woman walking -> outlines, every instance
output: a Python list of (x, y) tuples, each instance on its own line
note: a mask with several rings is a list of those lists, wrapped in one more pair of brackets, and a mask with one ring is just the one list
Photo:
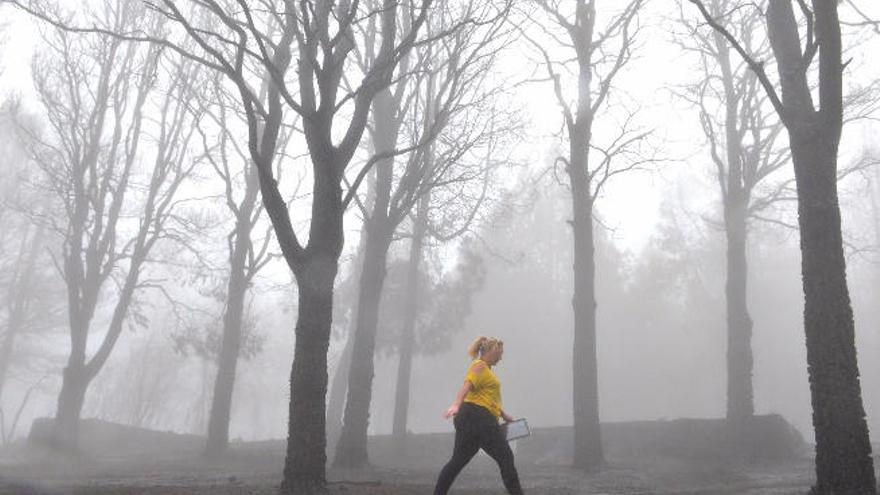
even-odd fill
[(514, 419), (502, 409), (500, 382), (492, 369), (501, 359), (503, 352), (503, 342), (498, 339), (480, 336), (470, 345), (467, 352), (474, 360), (469, 367), (464, 382), (451, 406), (444, 413), (444, 418), (454, 417), (455, 435), (454, 451), (452, 457), (440, 472), (433, 495), (446, 495), (456, 476), (481, 448), (498, 463), (505, 487), (510, 494), (517, 495), (523, 494), (514, 462), (513, 454), (497, 420), (501, 418), (508, 422)]

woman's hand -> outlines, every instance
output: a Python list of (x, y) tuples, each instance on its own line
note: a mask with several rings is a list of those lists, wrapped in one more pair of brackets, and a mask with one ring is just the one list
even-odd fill
[(468, 392), (471, 390), (472, 386), (471, 381), (465, 380), (459, 390), (452, 405), (445, 411), (444, 410), (443, 416), (447, 419), (457, 414), (462, 403)]
[(515, 419), (514, 417), (506, 413), (505, 411), (501, 411), (501, 416), (505, 423), (508, 423), (514, 421)]

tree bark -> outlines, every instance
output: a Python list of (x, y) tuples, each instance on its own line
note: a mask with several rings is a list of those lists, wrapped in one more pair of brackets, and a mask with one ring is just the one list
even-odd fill
[(406, 296), (399, 348), (399, 361), (397, 375), (392, 432), (394, 447), (397, 454), (405, 454), (412, 364), (414, 349), (416, 317), (418, 313), (419, 295), (419, 277), (424, 239), (427, 227), (427, 208), (429, 201), (429, 196), (425, 195), (421, 200), (414, 225), (409, 256), (409, 263), (407, 269)]
[(583, 469), (594, 469), (604, 464), (599, 417), (598, 372), (596, 319), (594, 240), (592, 218), (592, 203), (587, 176), (587, 159), (586, 152), (589, 136), (588, 131), (578, 137), (572, 134), (569, 172), (572, 188), (574, 267), (574, 290), (572, 302), (574, 314), (573, 361), (574, 466)]
[(326, 479), (325, 401), (328, 381), (327, 358), (332, 318), (333, 284), (338, 268), (338, 256), (327, 256), (322, 253), (311, 256), (297, 264), (295, 271), (298, 289), (298, 318), (295, 330), (296, 341), (290, 379), (292, 400), (289, 409), (288, 439), (283, 480), (280, 491), (284, 494), (320, 493), (324, 491)]
[(767, 14), (769, 38), (778, 64), (782, 90), (783, 119), (789, 132), (798, 198), (798, 217), (802, 258), (802, 280), (805, 297), (804, 314), (808, 367), (816, 442), (816, 485), (814, 491), (817, 495), (863, 495), (877, 493), (870, 443), (862, 400), (854, 336), (854, 322), (846, 276), (837, 188), (837, 160), (842, 124), (842, 65), (840, 25), (837, 15), (837, 2), (814, 1), (815, 35), (819, 48), (819, 110), (815, 110), (804, 66), (805, 60), (791, 0), (771, 0)]
[(727, 419), (734, 423), (741, 423), (753, 417), (754, 411), (752, 378), (753, 358), (751, 345), (752, 331), (752, 324), (747, 305), (746, 206), (741, 200), (731, 199), (725, 207), (727, 248), (727, 268), (726, 295), (728, 340), (727, 359), (728, 372), (727, 395)]
[(804, 314), (808, 367), (816, 442), (817, 494), (858, 495), (877, 493), (869, 437), (862, 400), (854, 336), (854, 323), (846, 277), (835, 173), (826, 173), (836, 161), (836, 147), (820, 128), (806, 136), (791, 135), (799, 200), (798, 210), (801, 239), (803, 288), (805, 296)]
[(67, 365), (63, 371), (62, 386), (59, 396), (52, 441), (54, 447), (64, 451), (73, 452), (78, 451), (79, 439), (79, 422), (86, 391), (90, 381), (85, 366), (84, 359), (78, 359), (72, 355)]

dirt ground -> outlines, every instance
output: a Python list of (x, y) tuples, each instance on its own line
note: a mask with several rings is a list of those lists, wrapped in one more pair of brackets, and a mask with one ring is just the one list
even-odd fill
[[(197, 458), (135, 459), (81, 459), (73, 462), (31, 456), (26, 461), (13, 462), (8, 456), (0, 467), (0, 494), (33, 495), (209, 495), (276, 495), (280, 483), (281, 457), (266, 460), (251, 456), (229, 459), (220, 463), (208, 463)], [(605, 469), (586, 475), (562, 465), (520, 465), (519, 469), (525, 493), (562, 495), (577, 494), (703, 494), (708, 495), (737, 494), (760, 495), (806, 494), (812, 481), (812, 463), (807, 459), (770, 465), (745, 463), (737, 465), (669, 459), (611, 460)], [(441, 466), (394, 468), (382, 465), (356, 471), (328, 470), (332, 495), (411, 495), (431, 493), (434, 479)], [(486, 456), (478, 456), (462, 473), (450, 493), (464, 495), (492, 495), (504, 493), (497, 467)]]
[[(534, 430), (532, 437), (514, 446), (520, 477), (526, 493), (534, 495), (614, 494), (701, 495), (805, 495), (814, 481), (810, 449), (797, 437), (792, 444), (787, 424), (770, 418), (771, 429), (757, 430), (759, 442), (750, 444), (752, 454), (729, 456), (729, 440), (715, 422), (698, 421), (602, 425), (608, 465), (594, 473), (583, 473), (566, 466), (571, 450), (571, 431), (565, 428)], [(286, 442), (280, 441), (234, 443), (223, 460), (207, 461), (201, 455), (204, 442), (201, 437), (176, 435), (97, 422), (85, 424), (88, 440), (81, 455), (61, 457), (33, 444), (23, 442), (0, 451), (0, 495), (276, 495), (280, 486)], [(405, 495), (430, 494), (438, 472), (452, 451), (452, 434), (425, 434), (408, 437), (406, 455), (393, 454), (388, 438), (370, 437), (370, 456), (373, 467), (357, 470), (328, 469), (329, 490), (332, 495)], [(478, 454), (460, 475), (450, 493), (461, 495), (498, 495), (505, 494), (497, 467), (486, 454)], [(773, 431), (782, 431), (772, 443), (765, 440), (774, 436)], [(757, 461), (754, 454), (766, 456)]]

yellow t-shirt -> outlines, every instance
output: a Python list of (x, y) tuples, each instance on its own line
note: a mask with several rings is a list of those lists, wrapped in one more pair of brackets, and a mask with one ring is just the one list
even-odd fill
[[(490, 367), (480, 359), (471, 362), (465, 379), (473, 385), (470, 390), (466, 395), (463, 401), (476, 404), (487, 409), (497, 418), (501, 416), (502, 405), (500, 387), (500, 381)], [(483, 369), (474, 373), (474, 367), (479, 363), (483, 364)]]

